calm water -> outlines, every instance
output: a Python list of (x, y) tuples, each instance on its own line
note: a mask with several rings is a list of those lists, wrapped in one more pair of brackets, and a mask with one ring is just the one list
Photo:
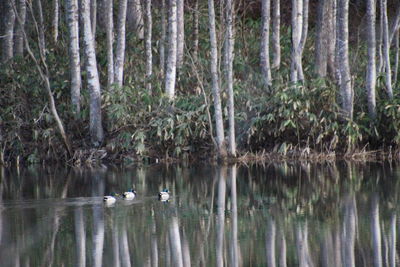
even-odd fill
[[(95, 169), (60, 169), (54, 168), (0, 169), (0, 266), (300, 266), (395, 266), (399, 264), (397, 238), (400, 167), (390, 163), (359, 163), (339, 162), (329, 164), (283, 163), (264, 165), (220, 167), (208, 165), (190, 166), (164, 165), (121, 169), (110, 167)], [(118, 200), (114, 206), (105, 206), (102, 201), (102, 195), (112, 192), (122, 192), (133, 185), (139, 195), (132, 201)], [(156, 194), (165, 187), (172, 192), (171, 202), (158, 202)]]

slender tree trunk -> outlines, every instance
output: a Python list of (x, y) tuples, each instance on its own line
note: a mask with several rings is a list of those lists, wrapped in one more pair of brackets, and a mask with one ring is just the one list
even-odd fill
[(84, 40), (84, 50), (86, 61), (86, 68), (87, 76), (88, 88), (90, 95), (90, 132), (92, 143), (96, 146), (103, 141), (103, 133), (101, 111), (101, 97), (99, 77), (98, 73), (96, 56), (95, 52), (94, 41), (91, 30), (90, 13), (90, 0), (82, 0), (82, 9)]
[(394, 37), (395, 39), (395, 59), (394, 70), (394, 75), (393, 84), (396, 85), (398, 81), (399, 68), (400, 46), (400, 30), (398, 30)]
[(267, 224), (266, 243), (267, 267), (275, 267), (276, 265), (275, 245), (276, 239), (276, 228), (275, 221), (271, 218), (269, 218)]
[(85, 267), (86, 265), (86, 235), (84, 222), (83, 211), (82, 207), (75, 207), (74, 214), (75, 238), (76, 240), (76, 266), (81, 267)]
[(18, 0), (18, 7), (17, 5), (18, 10), (18, 14), (21, 20), (21, 24), (17, 23), (15, 28), (14, 43), (14, 51), (15, 55), (19, 56), (23, 56), (24, 44), (23, 37), (22, 28), (24, 28), (26, 19), (26, 0)]
[[(232, 207), (231, 212), (232, 212), (231, 216), (232, 220), (231, 243), (232, 252), (231, 257), (231, 264), (230, 266), (234, 267), (238, 267), (239, 265), (239, 253), (240, 255), (238, 240), (238, 220), (237, 199), (237, 171), (235, 163), (230, 169), (231, 187), (231, 199)], [(231, 0), (226, 0), (229, 1)]]
[(260, 58), (261, 70), (263, 77), (265, 85), (269, 86), (272, 84), (271, 79), (270, 59), (269, 52), (269, 38), (270, 16), (270, 12), (271, 14), (270, 5), (270, 0), (262, 0), (262, 18), (261, 41), (261, 45)]
[(216, 244), (215, 248), (216, 252), (216, 267), (224, 267), (224, 255), (223, 251), (224, 245), (224, 241), (225, 219), (225, 209), (226, 187), (226, 171), (225, 167), (219, 167), (217, 172), (218, 186), (217, 207), (216, 226), (217, 224)]
[(59, 29), (58, 31), (59, 25), (59, 0), (53, 0), (53, 12), (52, 29), (52, 34), (53, 42), (56, 43), (58, 39)]
[[(355, 200), (354, 196), (348, 196), (345, 205), (345, 210), (343, 228), (344, 226), (343, 233), (343, 238), (342, 242), (343, 246), (343, 266), (350, 267), (355, 266), (355, 255), (354, 251), (355, 247), (356, 224), (356, 207)], [(347, 1), (345, 0), (338, 0), (341, 1)], [(339, 1), (339, 7), (341, 4)]]
[(91, 28), (94, 42), (96, 45), (96, 40), (95, 42), (96, 37), (97, 21), (97, 0), (90, 0), (90, 10)]
[(400, 30), (400, 2), (398, 1), (397, 0), (398, 4), (395, 17), (394, 18), (393, 22), (390, 28), (389, 37), (389, 44), (392, 44), (393, 40), (393, 39), (398, 31)]
[(381, 233), (381, 229), (379, 219), (379, 201), (377, 196), (375, 195), (373, 198), (372, 202), (371, 221), (372, 243), (373, 247), (373, 258), (374, 266), (377, 267), (381, 267), (382, 265), (382, 252)]
[(177, 0), (169, 0), (169, 5), (168, 40), (168, 53), (166, 70), (165, 81), (165, 91), (168, 98), (172, 101), (175, 97), (175, 93), (176, 71), (177, 49)]
[(151, 5), (151, 0), (146, 0), (145, 3), (145, 19), (146, 17), (145, 24), (145, 40), (146, 62), (146, 87), (147, 91), (151, 94), (152, 90), (151, 78), (152, 74), (152, 22)]
[(383, 71), (384, 66), (383, 51), (382, 53), (383, 47), (383, 31), (384, 33), (383, 27), (384, 23), (383, 22), (383, 11), (381, 7), (381, 1), (383, 0), (379, 0), (379, 7), (380, 12), (379, 23), (379, 33), (377, 41), (378, 53), (378, 59), (377, 72), (379, 73)]
[(349, 57), (348, 28), (348, 22), (349, 0), (339, 0), (338, 5), (338, 11), (339, 33), (338, 37), (339, 47), (339, 53), (340, 71), (341, 81), (340, 86), (340, 90), (342, 98), (342, 107), (344, 111), (347, 118), (352, 120), (353, 116), (353, 92), (350, 73)]
[(215, 17), (214, 0), (208, 0), (209, 26), (210, 35), (211, 51), (210, 67), (211, 71), (212, 85), (212, 90), (214, 102), (214, 109), (216, 125), (216, 130), (217, 138), (216, 138), (218, 149), (218, 153), (221, 158), (225, 158), (227, 154), (226, 149), (224, 133), (223, 119), (222, 112), (222, 107), (220, 95), (220, 86), (218, 66), (218, 52), (216, 32), (215, 21)]
[(3, 63), (7, 62), (13, 58), (13, 47), (14, 43), (13, 40), (14, 35), (15, 15), (13, 7), (14, 5), (15, 7), (15, 0), (9, 0), (4, 3), (5, 10), (3, 14), (5, 14), (4, 21), (4, 36), (2, 39), (2, 61)]
[(331, 1), (327, 0), (320, 0), (318, 3), (317, 13), (316, 30), (315, 53), (315, 68), (316, 74), (320, 77), (325, 77), (327, 73), (327, 66), (328, 48), (327, 50), (328, 42), (328, 35), (329, 31), (328, 29), (329, 25), (328, 7)]
[(368, 35), (367, 39), (368, 47), (368, 57), (367, 74), (366, 81), (368, 100), (368, 107), (369, 113), (371, 118), (375, 119), (376, 115), (376, 101), (375, 97), (376, 77), (376, 31), (375, 27), (376, 15), (376, 4), (375, 0), (367, 0), (367, 23), (368, 31), (367, 29)]
[(165, 0), (161, 0), (161, 11), (160, 9), (161, 17), (161, 37), (159, 49), (160, 59), (159, 64), (160, 62), (160, 67), (159, 65), (161, 76), (164, 77), (165, 73), (165, 50), (166, 38), (167, 30), (166, 13), (166, 9)]
[(123, 84), (123, 79), (124, 63), (125, 55), (126, 33), (126, 22), (127, 4), (127, 0), (120, 0), (119, 3), (118, 17), (117, 32), (117, 36), (116, 53), (115, 58), (114, 77), (114, 81), (120, 88)]
[(177, 0), (177, 67), (178, 71), (182, 66), (183, 64), (184, 54), (184, 0)]
[(105, 0), (106, 4), (105, 3), (106, 21), (106, 31), (107, 53), (107, 86), (110, 91), (112, 85), (114, 82), (114, 56), (113, 52), (114, 34), (113, 10), (113, 0)]
[(383, 22), (383, 59), (385, 68), (386, 80), (386, 88), (388, 96), (392, 99), (393, 98), (392, 79), (391, 69), (390, 58), (390, 53), (389, 32), (388, 26), (387, 7), (387, 0), (380, 0), (381, 5), (380, 6), (382, 14)]
[(279, 261), (279, 266), (282, 267), (286, 267), (287, 265), (287, 252), (286, 243), (286, 239), (283, 227), (283, 225), (282, 224), (282, 228), (280, 232), (280, 244)]
[(80, 113), (80, 100), (81, 78), (80, 60), (79, 43), (79, 32), (78, 4), (78, 0), (66, 0), (67, 16), (67, 21), (69, 32), (69, 60), (71, 80), (71, 101), (75, 115)]
[(173, 265), (171, 266), (179, 267), (183, 267), (182, 250), (180, 237), (179, 228), (178, 218), (176, 217), (172, 217), (171, 222), (169, 228), (169, 242), (171, 250), (172, 261)]
[(144, 39), (144, 30), (143, 15), (140, 0), (130, 0), (129, 3), (130, 8), (129, 9), (129, 16), (132, 17), (134, 30), (140, 40)]
[(195, 2), (193, 14), (193, 59), (196, 63), (198, 60), (199, 40), (199, 5), (198, 1), (200, 0), (194, 0)]
[(301, 31), (302, 31), (303, 15), (302, 13), (303, 9), (303, 0), (292, 0), (292, 44), (291, 59), (291, 63), (290, 78), (292, 83), (297, 83), (299, 79), (299, 74), (298, 57), (300, 53)]
[(40, 48), (42, 50), (42, 54), (45, 54), (45, 49), (44, 49), (46, 46), (45, 40), (45, 36), (44, 31), (45, 31), (44, 24), (44, 20), (42, 6), (41, 0), (36, 0), (36, 6), (38, 14), (39, 20), (39, 26), (38, 24), (39, 30), (39, 42), (40, 40), (39, 46), (39, 50)]
[(271, 41), (272, 45), (272, 68), (275, 69), (280, 69), (281, 57), (280, 35), (280, 0), (273, 0), (272, 19), (272, 37)]
[(225, 56), (227, 60), (226, 65), (226, 79), (228, 96), (229, 130), (229, 139), (228, 144), (230, 156), (236, 157), (235, 125), (235, 114), (233, 84), (233, 71), (234, 49), (234, 34), (233, 23), (234, 9), (232, 0), (226, 0), (225, 9), (226, 13), (225, 17), (226, 21), (225, 52)]
[(309, 4), (309, 0), (302, 0), (303, 4), (302, 9), (303, 7), (302, 14), (303, 14), (302, 19), (301, 39), (300, 41), (299, 54), (297, 55), (298, 75), (299, 80), (304, 81), (304, 76), (302, 64), (302, 57), (304, 49), (306, 44), (308, 33)]
[(334, 80), (335, 80), (336, 75), (335, 74), (336, 67), (335, 66), (335, 59), (336, 37), (336, 1), (338, 0), (329, 0), (328, 3), (328, 15), (327, 13), (328, 19), (328, 31), (327, 35), (329, 41), (327, 42), (328, 48), (327, 46), (328, 51), (327, 58), (327, 66), (329, 74), (333, 81)]

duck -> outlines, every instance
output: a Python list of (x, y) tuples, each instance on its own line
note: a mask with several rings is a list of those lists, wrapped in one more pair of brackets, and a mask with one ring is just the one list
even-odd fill
[(103, 197), (103, 199), (104, 203), (109, 204), (107, 205), (112, 204), (114, 204), (115, 203), (117, 199), (115, 198), (119, 195), (118, 194), (112, 193), (109, 195), (107, 195)]
[(136, 192), (134, 189), (132, 189), (128, 190), (129, 191), (123, 193), (122, 196), (124, 199), (129, 200), (133, 200), (135, 197), (137, 193)]
[(168, 189), (164, 189), (164, 190), (158, 193), (158, 196), (159, 200), (163, 201), (167, 201), (169, 198), (169, 193)]

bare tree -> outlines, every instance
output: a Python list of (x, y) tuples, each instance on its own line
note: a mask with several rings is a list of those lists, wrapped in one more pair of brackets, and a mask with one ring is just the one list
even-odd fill
[(114, 82), (114, 54), (113, 52), (114, 34), (113, 9), (113, 0), (105, 0), (106, 4), (105, 3), (106, 21), (106, 32), (107, 54), (107, 84), (109, 90)]
[(269, 86), (272, 84), (271, 79), (270, 57), (269, 54), (269, 38), (270, 16), (270, 12), (271, 14), (270, 5), (270, 0), (262, 0), (262, 21), (261, 38), (261, 42), (260, 59), (261, 69), (265, 85)]
[(367, 11), (368, 35), (367, 39), (368, 47), (368, 60), (366, 81), (368, 101), (368, 108), (371, 118), (376, 118), (376, 101), (375, 97), (376, 77), (376, 31), (375, 27), (376, 15), (376, 4), (375, 0), (367, 0)]
[(216, 132), (217, 138), (216, 138), (218, 149), (218, 153), (221, 158), (225, 158), (227, 154), (226, 149), (224, 133), (223, 119), (222, 114), (222, 107), (220, 95), (220, 86), (218, 66), (218, 52), (216, 31), (215, 22), (215, 17), (214, 0), (208, 0), (209, 27), (210, 34), (211, 52), (210, 67), (211, 71), (212, 85), (212, 90), (214, 102), (214, 109), (216, 128)]
[(53, 42), (56, 43), (58, 39), (59, 29), (59, 0), (53, 0), (53, 9), (52, 16), (53, 14), (52, 27), (52, 34)]
[(200, 0), (195, 0), (194, 4), (193, 13), (193, 58), (196, 63), (198, 59), (199, 41), (199, 5), (198, 1)]
[(327, 51), (328, 49), (327, 56), (327, 66), (328, 72), (331, 78), (335, 80), (336, 74), (335, 76), (336, 70), (335, 64), (336, 36), (336, 12), (337, 0), (329, 0), (327, 9), (328, 23), (327, 35), (329, 41), (326, 43), (328, 44)]
[(165, 72), (165, 52), (166, 36), (167, 32), (166, 13), (166, 9), (165, 0), (161, 0), (160, 12), (161, 14), (161, 35), (159, 49), (160, 60), (159, 61), (159, 66), (161, 75), (164, 76)]
[(76, 114), (80, 114), (80, 100), (81, 78), (80, 58), (79, 45), (79, 39), (78, 4), (78, 0), (66, 0), (67, 21), (69, 33), (69, 63), (71, 79), (71, 99), (73, 110)]
[(146, 0), (145, 3), (145, 40), (146, 62), (146, 87), (147, 91), (151, 94), (152, 88), (151, 80), (152, 72), (152, 23), (151, 4), (151, 0)]
[(341, 78), (340, 85), (340, 89), (342, 100), (342, 107), (346, 117), (352, 121), (353, 115), (353, 91), (351, 78), (350, 74), (349, 55), (348, 30), (349, 0), (338, 0), (338, 29), (339, 33), (337, 37), (339, 45), (339, 58), (338, 62), (340, 62), (340, 74)]
[(176, 71), (177, 49), (177, 0), (169, 0), (169, 5), (168, 40), (168, 53), (166, 70), (165, 81), (165, 90), (167, 97), (172, 101), (175, 97), (175, 93)]
[(24, 45), (22, 29), (23, 28), (25, 27), (26, 15), (26, 0), (18, 0), (17, 5), (18, 14), (21, 20), (21, 24), (17, 23), (15, 28), (14, 43), (14, 54), (19, 56), (23, 55)]
[(398, 4), (397, 3), (397, 8), (396, 13), (391, 26), (390, 28), (389, 37), (389, 44), (392, 44), (393, 40), (393, 39), (398, 31), (400, 30), (400, 1), (397, 0)]
[(390, 54), (389, 31), (388, 27), (387, 6), (387, 0), (381, 0), (380, 5), (381, 13), (383, 21), (383, 58), (385, 70), (386, 78), (386, 88), (389, 98), (393, 99), (392, 78), (390, 59)]
[(328, 45), (328, 37), (329, 30), (328, 32), (329, 23), (328, 8), (331, 1), (327, 0), (321, 0), (318, 2), (317, 15), (316, 29), (315, 50), (315, 71), (319, 77), (325, 77), (327, 73)]
[(280, 69), (281, 57), (280, 35), (280, 0), (273, 0), (272, 19), (272, 37), (271, 41), (272, 45), (272, 68), (275, 69)]
[(5, 1), (4, 6), (5, 9), (4, 14), (5, 14), (4, 19), (4, 35), (2, 45), (2, 62), (4, 63), (12, 59), (13, 57), (13, 49), (14, 41), (13, 43), (14, 35), (15, 15), (13, 7), (15, 4), (15, 0), (8, 0), (10, 1)]
[(117, 32), (117, 39), (115, 59), (114, 76), (114, 81), (120, 88), (123, 84), (123, 76), (125, 56), (126, 34), (126, 24), (127, 4), (127, 0), (120, 0), (119, 3), (118, 17)]
[(90, 13), (90, 0), (82, 0), (82, 14), (83, 22), (84, 50), (86, 61), (86, 65), (87, 79), (88, 87), (90, 95), (90, 132), (92, 143), (97, 146), (102, 142), (104, 137), (102, 124), (101, 107), (101, 97), (99, 77), (98, 73), (96, 56), (95, 52), (94, 41), (91, 30)]
[(184, 0), (177, 0), (177, 67), (178, 71), (182, 66), (183, 64), (184, 54)]

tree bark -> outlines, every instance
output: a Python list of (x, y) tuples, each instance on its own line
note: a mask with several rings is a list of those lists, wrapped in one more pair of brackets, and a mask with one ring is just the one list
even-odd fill
[(178, 70), (182, 67), (184, 58), (184, 0), (177, 0), (177, 68)]
[(80, 100), (81, 78), (80, 60), (79, 37), (79, 29), (78, 4), (78, 0), (66, 0), (67, 16), (67, 21), (69, 33), (69, 63), (71, 79), (71, 102), (73, 107), (73, 111), (76, 115), (80, 113)]
[(198, 60), (199, 40), (199, 5), (198, 1), (200, 0), (195, 0), (195, 2), (193, 14), (193, 58), (194, 62), (197, 62)]
[(45, 32), (44, 24), (44, 20), (42, 6), (41, 0), (36, 0), (36, 3), (39, 20), (39, 25), (38, 23), (39, 31), (39, 48), (40, 50), (41, 48), (43, 56), (45, 53), (45, 49), (46, 45), (45, 38), (44, 30)]
[(160, 9), (161, 17), (161, 34), (159, 50), (160, 57), (159, 64), (161, 65), (159, 65), (161, 76), (164, 77), (165, 73), (165, 51), (166, 37), (167, 31), (166, 13), (166, 9), (165, 0), (161, 0), (161, 5)]
[(327, 32), (329, 42), (327, 42), (328, 46), (327, 51), (328, 49), (327, 60), (327, 66), (328, 72), (333, 81), (334, 79), (335, 81), (335, 69), (336, 71), (335, 63), (335, 59), (336, 37), (336, 1), (338, 0), (329, 0), (328, 3), (328, 34)]
[(298, 58), (300, 54), (300, 45), (302, 32), (303, 14), (303, 0), (292, 0), (292, 22), (291, 20), (292, 26), (292, 44), (291, 59), (291, 63), (290, 78), (292, 83), (297, 83), (299, 79), (299, 65)]
[(5, 14), (4, 21), (4, 35), (2, 43), (2, 62), (5, 63), (9, 61), (13, 58), (13, 47), (14, 43), (13, 41), (14, 37), (15, 15), (13, 6), (15, 6), (15, 0), (8, 0), (10, 1), (5, 1), (4, 6), (5, 9), (4, 14)]
[(94, 145), (97, 146), (102, 142), (104, 137), (103, 133), (101, 111), (101, 97), (99, 77), (98, 73), (96, 56), (95, 52), (94, 41), (91, 30), (90, 13), (90, 0), (82, 0), (82, 9), (84, 40), (86, 64), (87, 80), (88, 84), (88, 88), (90, 95), (90, 130), (91, 140)]
[(392, 80), (391, 68), (390, 59), (390, 54), (389, 31), (388, 27), (387, 6), (387, 0), (380, 0), (380, 5), (383, 22), (383, 58), (385, 69), (386, 83), (386, 87), (387, 93), (390, 99), (394, 98), (393, 97)]
[(151, 77), (152, 75), (152, 23), (151, 4), (152, 6), (151, 0), (147, 0), (146, 2), (145, 0), (145, 16), (146, 20), (145, 21), (145, 40), (146, 62), (146, 88), (150, 95), (152, 91)]
[(107, 54), (107, 86), (109, 90), (111, 89), (112, 85), (114, 82), (114, 54), (113, 52), (114, 34), (113, 9), (113, 0), (104, 0), (106, 1), (105, 5), (106, 19), (106, 32)]
[(298, 72), (298, 76), (299, 80), (304, 81), (304, 76), (302, 62), (302, 57), (303, 53), (306, 43), (308, 35), (308, 29), (309, 9), (309, 0), (303, 0), (302, 13), (302, 24), (301, 35), (300, 44), (299, 55), (297, 56)]
[(393, 39), (398, 31), (400, 30), (400, 1), (396, 1), (398, 2), (398, 4), (395, 17), (394, 18), (393, 22), (390, 28), (389, 37), (389, 44), (392, 44), (393, 40)]
[(272, 84), (271, 79), (270, 59), (269, 52), (269, 38), (270, 12), (271, 14), (270, 5), (270, 0), (262, 0), (262, 18), (261, 41), (261, 45), (260, 58), (261, 70), (263, 77), (265, 86), (269, 86)]
[(228, 97), (229, 135), (228, 144), (230, 156), (236, 157), (235, 125), (235, 113), (233, 83), (233, 71), (234, 49), (234, 26), (233, 19), (234, 13), (233, 0), (226, 0), (225, 7), (226, 30), (225, 33), (225, 51), (226, 64), (225, 68)]
[(218, 149), (218, 153), (220, 158), (225, 158), (227, 154), (226, 149), (224, 133), (223, 118), (222, 111), (222, 107), (220, 95), (220, 86), (218, 66), (218, 52), (216, 32), (215, 21), (215, 17), (214, 0), (208, 0), (209, 26), (210, 35), (211, 51), (210, 65), (212, 82), (212, 90), (214, 102), (214, 109), (216, 125), (216, 130), (217, 138), (216, 138)]
[(53, 12), (52, 29), (52, 34), (53, 42), (56, 43), (58, 39), (59, 29), (59, 0), (53, 0)]
[(97, 21), (97, 0), (90, 0), (90, 10), (91, 28), (94, 42), (96, 45), (96, 40), (95, 42), (96, 37)]
[(114, 81), (120, 88), (123, 84), (123, 80), (124, 62), (125, 56), (126, 34), (126, 24), (127, 4), (127, 0), (120, 0), (119, 3), (118, 17), (117, 32), (117, 36), (116, 53), (115, 58), (114, 77)]
[(128, 11), (129, 17), (129, 21), (133, 21), (133, 28), (137, 35), (140, 40), (144, 39), (144, 30), (143, 15), (140, 0), (129, 0), (129, 13)]
[(349, 57), (348, 28), (348, 22), (349, 0), (338, 0), (338, 12), (339, 32), (338, 36), (339, 48), (339, 58), (338, 62), (340, 62), (340, 77), (341, 75), (340, 89), (342, 100), (342, 107), (346, 117), (351, 120), (353, 119), (353, 92), (351, 79), (350, 72)]
[(281, 60), (281, 56), (280, 35), (280, 0), (273, 0), (272, 21), (272, 37), (271, 41), (272, 45), (272, 68), (274, 69), (278, 69), (280, 68)]
[(26, 16), (26, 0), (18, 0), (18, 6), (17, 4), (18, 14), (21, 20), (21, 24), (17, 23), (15, 27), (14, 44), (14, 54), (18, 56), (22, 56), (23, 55), (24, 47), (23, 35), (22, 31), (25, 26)]
[(393, 85), (397, 86), (396, 85), (398, 81), (399, 68), (400, 46), (400, 39), (399, 41), (400, 35), (400, 30), (398, 30), (394, 37), (395, 39), (395, 58), (394, 71), (393, 69), (394, 74)]
[(368, 52), (368, 60), (366, 81), (368, 102), (368, 108), (369, 114), (372, 119), (375, 119), (376, 115), (376, 100), (375, 96), (376, 80), (376, 29), (375, 25), (376, 17), (376, 4), (375, 0), (367, 0), (367, 30), (368, 38), (367, 36)]
[(168, 53), (166, 70), (165, 81), (165, 90), (166, 94), (171, 102), (175, 97), (176, 68), (177, 52), (177, 0), (169, 0), (169, 6), (168, 39)]
[(329, 7), (330, 1), (328, 0), (321, 0), (318, 2), (317, 13), (316, 29), (315, 52), (315, 70), (316, 74), (320, 77), (325, 77), (327, 73), (328, 42), (328, 38), (327, 34), (329, 33), (328, 27), (329, 27), (328, 5)]

